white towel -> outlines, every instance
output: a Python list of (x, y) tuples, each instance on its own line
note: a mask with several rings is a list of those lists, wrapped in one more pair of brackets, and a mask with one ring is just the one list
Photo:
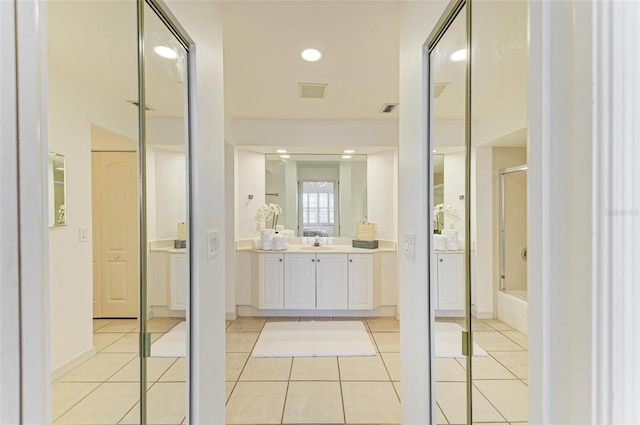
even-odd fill
[(442, 229), (442, 235), (446, 237), (446, 240), (447, 250), (452, 251), (457, 251), (458, 249), (458, 230), (454, 229)]
[(433, 242), (434, 250), (439, 251), (446, 251), (447, 249), (447, 240), (446, 236), (437, 234), (433, 234)]

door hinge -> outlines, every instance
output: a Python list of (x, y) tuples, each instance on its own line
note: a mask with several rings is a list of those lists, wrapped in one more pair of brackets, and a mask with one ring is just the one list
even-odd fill
[(147, 358), (151, 356), (151, 334), (149, 333), (143, 333), (145, 334), (141, 334), (141, 356)]
[(469, 343), (468, 345), (469, 339), (469, 332), (465, 331), (461, 331), (462, 343), (462, 355), (466, 356), (470, 356)]

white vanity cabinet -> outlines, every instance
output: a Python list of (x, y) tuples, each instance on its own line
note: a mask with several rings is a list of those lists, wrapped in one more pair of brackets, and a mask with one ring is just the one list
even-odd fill
[(280, 309), (284, 308), (283, 286), (284, 270), (284, 254), (260, 254), (258, 268), (259, 268), (258, 287), (258, 308), (263, 309)]
[(285, 255), (284, 282), (284, 309), (316, 309), (316, 254), (301, 254), (289, 254)]
[(250, 255), (250, 266), (245, 267), (248, 273), (250, 284), (250, 294), (239, 296), (251, 300), (251, 306), (260, 310), (288, 310), (292, 312), (308, 310), (321, 310), (325, 312), (355, 310), (372, 310), (381, 306), (383, 298), (382, 280), (384, 275), (382, 258), (384, 254), (396, 255), (392, 253), (303, 252), (298, 251), (281, 253), (255, 252)]
[(365, 310), (374, 308), (374, 260), (372, 255), (368, 254), (349, 254), (348, 280), (349, 284), (349, 304), (348, 308), (352, 310)]
[(187, 300), (187, 284), (188, 280), (186, 255), (181, 253), (170, 254), (170, 308), (173, 310), (186, 310)]
[(317, 303), (316, 308), (319, 310), (342, 310), (349, 308), (348, 297), (348, 278), (349, 278), (347, 254), (316, 254), (316, 283)]
[(435, 254), (436, 264), (437, 286), (437, 300), (436, 313), (440, 316), (458, 316), (464, 313), (465, 292), (464, 291), (464, 256), (462, 252), (453, 252), (451, 253), (444, 252)]

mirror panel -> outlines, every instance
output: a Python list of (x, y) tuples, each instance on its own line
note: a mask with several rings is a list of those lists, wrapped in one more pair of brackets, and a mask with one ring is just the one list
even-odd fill
[(188, 338), (190, 282), (189, 217), (189, 181), (188, 98), (187, 50), (149, 4), (144, 2), (144, 86), (145, 90), (144, 185), (146, 205), (143, 225), (146, 231), (147, 251), (146, 278), (143, 278), (143, 295), (146, 299), (141, 311), (145, 326), (140, 328), (150, 340), (149, 357), (143, 364), (146, 368), (141, 375), (141, 380), (155, 381), (158, 368), (165, 371), (162, 379), (146, 390), (145, 423), (185, 423), (187, 412), (187, 395), (188, 369), (186, 360), (189, 344)]
[[(267, 154), (265, 158), (265, 199), (267, 204), (271, 203), (278, 204), (282, 209), (277, 222), (279, 231), (289, 231), (298, 236), (356, 237), (356, 222), (367, 219), (367, 155), (350, 155), (348, 159), (340, 155), (308, 154), (293, 155)], [(268, 228), (273, 223), (265, 223)]]
[(49, 216), (49, 227), (66, 226), (66, 167), (65, 156), (50, 152), (48, 155), (48, 173), (49, 195), (49, 204), (48, 208)]
[(430, 149), (432, 153), (433, 175), (433, 187), (431, 203), (433, 207), (433, 238), (431, 258), (431, 303), (435, 317), (433, 336), (436, 354), (435, 367), (435, 391), (436, 411), (432, 423), (470, 423), (471, 412), (470, 359), (465, 348), (470, 330), (467, 287), (466, 282), (465, 218), (466, 168), (466, 85), (467, 62), (466, 58), (467, 28), (466, 23), (467, 5), (461, 7), (429, 54), (430, 96)]

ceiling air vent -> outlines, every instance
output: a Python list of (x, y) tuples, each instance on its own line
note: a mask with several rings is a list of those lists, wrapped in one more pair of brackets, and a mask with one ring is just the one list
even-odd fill
[(299, 91), (299, 96), (302, 98), (325, 99), (328, 87), (328, 84), (312, 83), (298, 83)]
[(397, 103), (386, 103), (380, 111), (382, 113), (390, 113), (396, 109), (398, 105)]
[[(132, 100), (127, 100), (127, 102), (132, 104), (138, 107), (139, 103), (138, 101)], [(150, 111), (154, 111), (156, 110), (148, 105), (146, 105), (145, 108), (145, 110)]]
[(435, 83), (434, 86), (434, 98), (438, 98), (444, 90), (450, 83)]

